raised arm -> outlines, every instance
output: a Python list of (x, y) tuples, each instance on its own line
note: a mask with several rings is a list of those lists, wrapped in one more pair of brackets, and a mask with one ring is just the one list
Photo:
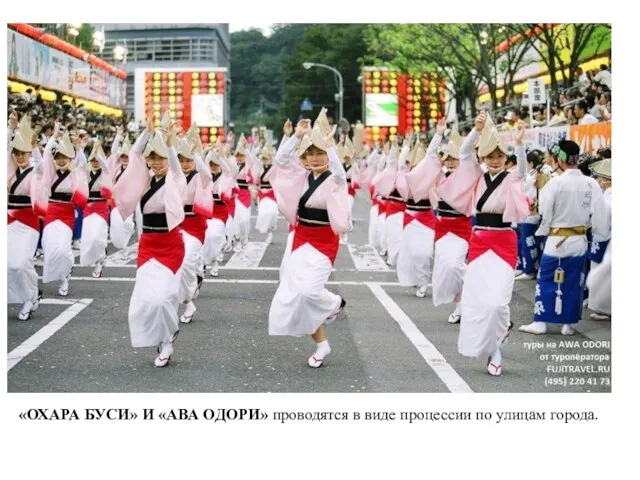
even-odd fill
[(475, 121), (475, 127), (465, 139), (460, 150), (461, 161), (471, 161), (477, 164), (477, 157), (475, 154), (474, 148), (486, 123), (486, 114), (483, 110), (478, 116)]
[(107, 161), (107, 167), (108, 171), (115, 171), (117, 163), (119, 157), (118, 152), (120, 148), (121, 144), (123, 140), (122, 132), (122, 128), (118, 127), (117, 133), (113, 143), (111, 147), (111, 153)]
[[(208, 159), (205, 165), (205, 161), (201, 158), (199, 154), (194, 152), (193, 155), (194, 161), (196, 165), (196, 169), (201, 179), (202, 186), (204, 187), (208, 185), (208, 184), (212, 182), (212, 178), (210, 170), (208, 167)], [(210, 159), (209, 152), (208, 152), (205, 158)]]

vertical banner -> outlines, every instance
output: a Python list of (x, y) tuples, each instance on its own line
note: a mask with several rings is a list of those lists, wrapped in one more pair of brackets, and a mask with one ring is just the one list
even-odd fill
[[(183, 98), (184, 106), (184, 110), (182, 126), (186, 130), (190, 128), (192, 121), (191, 117), (192, 103), (192, 88), (185, 88)], [(187, 79), (191, 79), (193, 72), (183, 72), (183, 77)]]
[(399, 99), (398, 103), (399, 107), (398, 114), (398, 135), (404, 135), (407, 128), (407, 102), (406, 98), (407, 92), (407, 79), (406, 75), (398, 75), (398, 95)]

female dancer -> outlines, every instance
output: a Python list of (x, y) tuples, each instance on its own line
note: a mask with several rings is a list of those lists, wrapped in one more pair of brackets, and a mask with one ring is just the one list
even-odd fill
[(588, 308), (594, 312), (589, 316), (593, 320), (611, 320), (611, 235), (612, 189), (611, 158), (601, 160), (592, 164), (591, 168), (602, 189), (608, 224), (607, 233), (603, 238), (595, 234), (591, 252), (591, 268), (587, 280), (589, 291)]
[[(179, 294), (179, 303), (186, 303), (186, 308), (179, 321), (183, 323), (190, 323), (197, 309), (193, 301), (197, 298), (203, 279), (204, 272), (203, 249), (207, 227), (207, 220), (211, 218), (213, 213), (213, 198), (211, 189), (212, 177), (208, 167), (202, 159), (203, 152), (198, 137), (193, 141), (193, 135), (188, 135), (184, 138), (172, 140), (176, 146), (179, 162), (186, 181), (186, 188), (184, 196), (184, 220), (180, 226), (185, 247), (185, 253), (182, 270)], [(196, 131), (194, 126), (191, 131)], [(190, 144), (188, 138), (192, 139)]]
[[(517, 236), (510, 223), (523, 221), (529, 213), (529, 203), (523, 189), (524, 179), (526, 175), (526, 157), (522, 139), (524, 135), (524, 123), (520, 123), (516, 138), (517, 171), (509, 172), (505, 170), (508, 149), (500, 142), (495, 126), (486, 113), (482, 112), (475, 120), (475, 128), (466, 139), (461, 150), (461, 159), (455, 183), (449, 183), (439, 188), (438, 193), (444, 201), (466, 215), (476, 212), (476, 222), (470, 241), (468, 263), (462, 294), (462, 315), (458, 346), (459, 351), (463, 356), (474, 357), (488, 355), (487, 369), (489, 374), (499, 376), (502, 372), (502, 358), (500, 346), (507, 338), (513, 326), (510, 317), (509, 303), (512, 295), (517, 257)], [(487, 166), (488, 172), (483, 174), (472, 147), (480, 135), (478, 154)]]
[(139, 201), (143, 217), (143, 231), (139, 244), (136, 279), (130, 303), (128, 317), (132, 347), (158, 347), (158, 355), (154, 362), (156, 367), (167, 366), (173, 352), (173, 344), (179, 332), (178, 308), (179, 304), (180, 270), (185, 254), (185, 247), (179, 226), (184, 220), (183, 198), (186, 187), (186, 181), (173, 146), (168, 146), (159, 130), (153, 136), (153, 121), (149, 119), (145, 130), (135, 143), (129, 155), (129, 165), (113, 188), (113, 194), (123, 219), (133, 214)]
[(16, 113), (12, 113), (9, 120), (8, 141), (8, 216), (7, 239), (8, 250), (7, 261), (8, 274), (7, 297), (10, 304), (23, 304), (18, 316), (18, 320), (28, 320), (33, 312), (38, 308), (41, 294), (38, 289), (38, 278), (32, 258), (38, 244), (39, 234), (39, 219), (34, 207), (38, 187), (37, 174), (42, 170), (42, 161), (39, 150), (34, 142), (37, 138), (31, 128), (29, 119), (25, 116), (18, 126)]
[(254, 181), (251, 174), (251, 162), (248, 142), (242, 134), (238, 142), (234, 155), (238, 166), (237, 183), (239, 190), (235, 202), (234, 225), (233, 252), (239, 252), (245, 248), (248, 243), (250, 228), (251, 206), (251, 194), (248, 186)]
[(435, 226), (436, 221), (429, 196), (431, 189), (421, 188), (421, 182), (424, 178), (429, 163), (439, 163), (437, 157), (437, 148), (440, 140), (434, 137), (426, 151), (419, 141), (410, 156), (412, 167), (410, 171), (404, 174), (404, 181), (399, 183), (399, 192), (407, 203), (405, 214), (401, 249), (399, 254), (397, 270), (399, 282), (406, 286), (417, 286), (416, 297), (423, 298), (427, 295), (428, 286), (431, 281), (434, 250)]
[[(355, 148), (349, 137), (345, 135), (344, 139), (338, 147), (338, 152), (343, 162), (343, 167), (346, 173), (346, 179), (348, 187), (349, 201), (349, 232), (353, 231), (353, 208), (355, 200), (355, 196), (358, 189), (360, 189), (359, 178), (359, 173), (357, 164), (354, 164)], [(348, 232), (341, 235), (340, 240), (341, 244), (346, 245), (348, 242)]]
[[(297, 336), (311, 335), (316, 343), (316, 351), (308, 360), (309, 366), (316, 368), (321, 366), (331, 350), (322, 325), (331, 323), (347, 304), (341, 297), (328, 291), (325, 287), (339, 248), (339, 234), (348, 230), (348, 196), (345, 173), (333, 143), (333, 133), (330, 128), (323, 108), (309, 135), (309, 120), (301, 120), (297, 126), (295, 136), (288, 140), (275, 157), (280, 170), (272, 182), (279, 208), (290, 224), (296, 224), (291, 253), (271, 305), (269, 316), (269, 335)], [(306, 158), (311, 172), (309, 172), (294, 159), (294, 155)]]
[(44, 254), (43, 283), (57, 281), (61, 282), (58, 292), (60, 296), (67, 296), (69, 289), (69, 279), (74, 260), (72, 249), (72, 237), (75, 220), (75, 207), (85, 208), (88, 198), (88, 184), (85, 169), (87, 160), (83, 152), (83, 145), (77, 144), (77, 149), (72, 145), (68, 132), (61, 136), (61, 124), (56, 122), (52, 137), (47, 144), (43, 157), (43, 173), (41, 190), (38, 195), (42, 195), (38, 200), (40, 210), (46, 211), (42, 242)]
[[(137, 206), (133, 215), (123, 219), (113, 197), (111, 201), (110, 226), (110, 240), (117, 249), (122, 249), (128, 246), (131, 237), (134, 231), (134, 213), (136, 218), (136, 225), (140, 226), (142, 222), (141, 214)], [(131, 145), (128, 139), (122, 136), (122, 130), (120, 127), (112, 146), (112, 151), (107, 163), (108, 169), (112, 176), (112, 185), (115, 185), (119, 181), (129, 164), (129, 157), (131, 150)], [(138, 230), (138, 239), (141, 234), (141, 226)]]
[(219, 262), (223, 261), (223, 249), (227, 240), (226, 227), (230, 212), (234, 205), (233, 188), (235, 184), (238, 170), (237, 164), (230, 158), (228, 147), (217, 146), (209, 154), (209, 164), (212, 183), (213, 214), (211, 219), (207, 220), (203, 253), (204, 264), (208, 266), (211, 276), (217, 277), (219, 273)]
[(259, 188), (258, 193), (258, 211), (256, 223), (256, 229), (262, 234), (267, 234), (265, 241), (269, 245), (273, 239), (273, 233), (276, 229), (278, 213), (278, 209), (270, 181), (276, 169), (272, 162), (275, 153), (271, 144), (267, 143), (262, 149), (260, 153), (262, 161), (257, 164), (253, 174)]
[(90, 170), (88, 176), (89, 199), (83, 213), (82, 240), (80, 246), (80, 266), (86, 266), (95, 265), (92, 275), (95, 279), (101, 277), (102, 271), (106, 256), (109, 228), (108, 222), (109, 214), (107, 199), (111, 198), (111, 175), (107, 165), (107, 160), (102, 149), (100, 142), (96, 141), (90, 154), (89, 161)]

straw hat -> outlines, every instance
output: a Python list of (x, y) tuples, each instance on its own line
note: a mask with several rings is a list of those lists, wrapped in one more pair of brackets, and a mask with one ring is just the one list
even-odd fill
[(601, 177), (611, 180), (611, 159), (604, 159), (599, 161), (592, 164), (591, 167), (592, 171), (599, 177)]
[(328, 122), (325, 108), (323, 108), (317, 118), (310, 133), (305, 134), (296, 151), (297, 156), (300, 157), (312, 146), (319, 148), (320, 150), (327, 151), (329, 147), (325, 143), (325, 137), (331, 133), (331, 127)]
[(15, 149), (22, 152), (31, 153), (33, 149), (31, 141), (33, 137), (33, 132), (31, 128), (30, 121), (27, 116), (24, 116), (22, 120), (18, 125), (15, 135), (10, 145), (11, 149)]
[(494, 123), (488, 113), (487, 116), (487, 120), (480, 137), (478, 148), (478, 157), (485, 157), (491, 154), (494, 150), (498, 149), (507, 156), (508, 154), (508, 150), (505, 145), (501, 142), (498, 132)]

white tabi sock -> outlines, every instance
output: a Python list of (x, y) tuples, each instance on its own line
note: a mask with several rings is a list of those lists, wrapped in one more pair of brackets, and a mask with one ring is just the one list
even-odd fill
[(461, 315), (461, 302), (455, 302), (455, 309), (453, 313), (453, 315)]
[(500, 348), (498, 348), (492, 353), (491, 358), (491, 362), (495, 365), (501, 365), (502, 357), (501, 353)]
[(188, 303), (187, 304), (187, 305), (183, 315), (186, 316), (192, 316), (195, 312), (197, 310), (196, 307), (192, 301)]
[(328, 340), (325, 340), (321, 342), (316, 344), (316, 349), (315, 356), (320, 359), (323, 359), (330, 354), (331, 351)]

